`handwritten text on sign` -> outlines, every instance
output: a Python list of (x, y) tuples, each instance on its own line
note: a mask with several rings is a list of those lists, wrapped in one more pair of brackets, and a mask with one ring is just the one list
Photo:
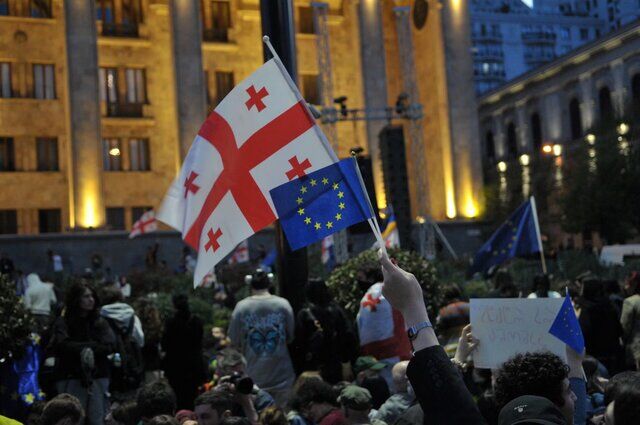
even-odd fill
[(475, 367), (484, 368), (496, 368), (515, 354), (526, 352), (549, 351), (565, 359), (565, 344), (548, 332), (562, 304), (563, 299), (542, 298), (538, 299), (514, 299), (471, 299), (471, 320), (474, 336), (479, 339), (480, 343), (473, 357)]

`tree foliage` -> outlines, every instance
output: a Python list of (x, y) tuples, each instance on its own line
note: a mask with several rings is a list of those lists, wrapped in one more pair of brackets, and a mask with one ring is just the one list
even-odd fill
[(0, 359), (20, 358), (29, 340), (33, 326), (33, 321), (28, 311), (15, 292), (15, 285), (5, 277), (0, 277)]

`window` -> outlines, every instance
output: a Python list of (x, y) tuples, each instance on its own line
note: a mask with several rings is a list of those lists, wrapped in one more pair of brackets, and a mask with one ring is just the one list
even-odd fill
[(209, 87), (209, 72), (206, 70), (204, 70), (204, 79), (205, 93), (207, 105), (210, 107), (211, 105), (211, 95)]
[(314, 28), (313, 13), (313, 9), (310, 7), (298, 7), (298, 29), (299, 33), (306, 34), (315, 34)]
[(129, 169), (132, 171), (150, 171), (149, 150), (149, 141), (146, 139), (129, 139), (129, 159), (130, 165)]
[(234, 87), (234, 74), (231, 72), (217, 71), (215, 72), (216, 86), (216, 104), (219, 104)]
[(0, 137), (0, 171), (15, 171), (14, 158), (14, 153), (13, 138), (5, 137)]
[(125, 209), (122, 207), (110, 207), (106, 209), (106, 222), (108, 229), (113, 230), (125, 230)]
[(138, 37), (138, 24), (142, 22), (142, 9), (140, 0), (96, 0), (96, 18), (102, 22), (102, 36)]
[(117, 80), (118, 82), (118, 73), (116, 68), (100, 68), (99, 73), (100, 100), (108, 104), (117, 103), (118, 99)]
[(0, 16), (8, 16), (9, 14), (9, 0), (0, 0)]
[(134, 103), (139, 104), (146, 103), (146, 86), (145, 69), (125, 69), (126, 85), (126, 99), (128, 103)]
[(102, 21), (102, 22), (107, 24), (111, 24), (115, 22), (114, 5), (114, 0), (96, 0), (96, 7), (97, 19)]
[(11, 82), (11, 63), (0, 63), (0, 98), (8, 98), (12, 97)]
[(640, 73), (638, 73), (633, 75), (631, 82), (631, 92), (633, 101), (636, 105), (640, 105)]
[(58, 158), (58, 144), (56, 138), (36, 138), (37, 160), (37, 171), (59, 171)]
[(141, 218), (144, 213), (152, 209), (152, 207), (150, 206), (144, 206), (142, 207), (132, 207), (131, 212), (132, 210), (132, 223), (134, 223)]
[[(17, 215), (16, 210), (0, 210), (0, 234), (17, 234)], [(1, 10), (1, 3), (0, 1), (0, 12)]]
[(61, 209), (41, 209), (38, 211), (39, 221), (39, 233), (52, 233), (61, 231)]
[(518, 150), (517, 149), (517, 137), (514, 123), (509, 123), (507, 130), (507, 154), (509, 159), (513, 159), (517, 157)]
[(589, 32), (588, 28), (581, 28), (580, 31), (580, 39), (583, 41), (585, 41), (589, 39)]
[(36, 18), (52, 18), (51, 11), (51, 0), (29, 0), (29, 12), (31, 17)]
[(114, 138), (108, 139), (103, 139), (103, 167), (104, 171), (122, 171), (122, 152), (120, 139)]
[(54, 65), (33, 64), (34, 97), (37, 99), (55, 99), (55, 82)]
[(542, 145), (542, 129), (540, 115), (537, 113), (533, 113), (530, 118), (531, 124), (531, 131), (532, 141), (533, 147), (535, 151), (539, 151)]
[(229, 1), (221, 1), (215, 0), (209, 2), (207, 6), (210, 8), (211, 27), (207, 27), (205, 23), (204, 36), (204, 41), (223, 42), (228, 42), (228, 31), (231, 27), (231, 20), (230, 5)]
[(564, 27), (562, 27), (560, 31), (561, 39), (565, 40), (569, 40), (571, 39), (571, 35), (570, 28)]
[(305, 100), (306, 101), (311, 104), (317, 105), (321, 104), (320, 96), (318, 86), (318, 75), (306, 74), (308, 75), (301, 75), (302, 89), (302, 94)]
[(604, 124), (610, 122), (614, 117), (614, 111), (609, 88), (605, 86), (600, 89), (598, 95), (601, 122)]
[(142, 9), (141, 5), (140, 0), (122, 0), (122, 24), (136, 24), (142, 22)]
[(570, 127), (572, 140), (576, 140), (582, 136), (582, 129), (581, 114), (580, 107), (578, 99), (574, 97), (571, 100), (569, 104), (569, 109)]
[(487, 132), (485, 136), (485, 153), (486, 157), (489, 161), (493, 161), (495, 158), (495, 150), (493, 132), (489, 130)]

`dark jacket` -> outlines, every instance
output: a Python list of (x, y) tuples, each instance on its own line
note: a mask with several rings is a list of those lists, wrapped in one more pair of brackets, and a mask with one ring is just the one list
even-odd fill
[(617, 314), (614, 308), (610, 303), (608, 299), (604, 298), (598, 301), (587, 301), (583, 300), (581, 304), (582, 309), (579, 320), (584, 337), (587, 354), (591, 355), (603, 363), (612, 374), (617, 373), (617, 365), (621, 352), (620, 339), (623, 333)]
[(453, 365), (442, 347), (438, 345), (418, 351), (410, 361), (407, 371), (407, 375), (426, 418), (428, 418), (429, 425), (450, 424), (463, 424), (467, 425), (484, 424), (484, 420), (470, 393), (464, 384), (463, 377)]
[(94, 354), (95, 366), (91, 378), (102, 378), (109, 377), (111, 364), (107, 356), (114, 353), (115, 337), (108, 323), (102, 318), (96, 315), (87, 317), (60, 317), (54, 322), (53, 335), (51, 343), (56, 360), (54, 371), (56, 379), (83, 379), (80, 354), (84, 348), (91, 348)]
[(172, 318), (167, 321), (163, 335), (161, 345), (166, 354), (163, 360), (163, 367), (170, 380), (174, 377), (186, 380), (195, 381), (199, 381), (203, 378), (202, 349), (203, 327), (202, 321), (195, 315), (178, 312)]

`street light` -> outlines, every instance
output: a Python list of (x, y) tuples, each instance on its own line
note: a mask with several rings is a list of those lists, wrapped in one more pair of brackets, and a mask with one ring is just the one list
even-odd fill
[(542, 146), (542, 149), (543, 153), (548, 154), (550, 154), (553, 150), (553, 149), (552, 145), (548, 144), (546, 144)]
[(506, 172), (507, 168), (507, 163), (503, 161), (500, 161), (497, 165), (497, 167), (498, 171), (502, 173)]
[(528, 166), (530, 163), (530, 158), (528, 154), (523, 154), (519, 157), (519, 161), (522, 166)]
[(585, 140), (588, 144), (593, 145), (594, 145), (596, 141), (596, 137), (594, 134), (590, 133), (585, 136)]
[(623, 122), (617, 126), (617, 131), (619, 135), (624, 135), (628, 133), (629, 131), (629, 125)]
[(553, 151), (554, 156), (558, 157), (562, 155), (562, 145), (558, 144), (554, 144), (552, 149)]

